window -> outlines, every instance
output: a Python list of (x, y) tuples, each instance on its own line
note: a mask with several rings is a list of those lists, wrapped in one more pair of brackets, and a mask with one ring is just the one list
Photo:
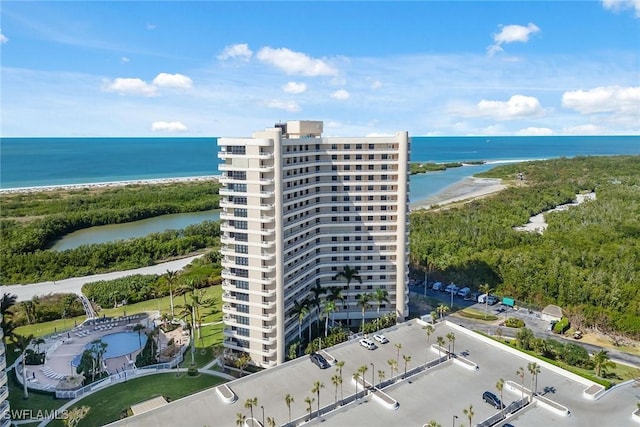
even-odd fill
[(234, 208), (234, 216), (237, 217), (241, 217), (246, 218), (248, 215), (248, 210), (245, 208)]

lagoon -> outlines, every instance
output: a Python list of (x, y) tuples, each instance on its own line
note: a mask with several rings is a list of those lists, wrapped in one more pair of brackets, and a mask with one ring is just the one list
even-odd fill
[(157, 217), (121, 224), (112, 224), (92, 227), (72, 232), (55, 242), (51, 249), (59, 251), (76, 248), (83, 245), (95, 244), (141, 237), (154, 233), (162, 232), (166, 230), (175, 229), (183, 229), (190, 225), (194, 225), (207, 221), (218, 221), (220, 217), (220, 210), (210, 210), (212, 211), (195, 212), (164, 215)]

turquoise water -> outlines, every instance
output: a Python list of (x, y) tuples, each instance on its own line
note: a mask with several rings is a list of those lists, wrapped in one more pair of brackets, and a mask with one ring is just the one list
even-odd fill
[[(108, 359), (122, 356), (130, 354), (145, 346), (147, 339), (147, 334), (134, 332), (120, 332), (118, 333), (110, 334), (100, 337), (101, 341), (107, 344), (106, 351), (102, 359)], [(81, 359), (81, 355), (76, 355), (71, 362), (72, 366), (78, 366)], [(85, 349), (87, 350), (91, 348), (91, 344), (86, 344)]]
[[(0, 138), (0, 189), (26, 187), (180, 177), (218, 175), (217, 138)], [(640, 136), (547, 136), (543, 137), (412, 137), (411, 162), (444, 162), (474, 160), (494, 161), (515, 160), (526, 160), (587, 155), (640, 154)]]

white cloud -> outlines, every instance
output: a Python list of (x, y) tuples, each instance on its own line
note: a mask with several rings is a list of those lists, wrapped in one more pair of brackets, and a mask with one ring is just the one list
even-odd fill
[(226, 46), (223, 50), (217, 57), (219, 60), (238, 59), (245, 61), (249, 61), (251, 58), (253, 53), (250, 49), (247, 43), (243, 44), (237, 44)]
[(284, 110), (290, 112), (297, 112), (301, 110), (300, 106), (294, 101), (281, 100), (277, 99), (273, 99), (266, 103), (267, 107), (271, 108)]
[(136, 95), (153, 96), (158, 92), (156, 87), (147, 83), (141, 79), (137, 78), (117, 78), (112, 82), (104, 85), (103, 89), (110, 92), (116, 92), (122, 94), (132, 94)]
[(164, 132), (183, 132), (189, 130), (185, 125), (178, 121), (169, 122), (163, 121), (157, 121), (152, 123), (151, 130), (155, 132), (159, 131)]
[(0, 31), (0, 44), (4, 44), (8, 42), (9, 39)]
[(627, 87), (611, 86), (607, 87), (599, 87), (588, 90), (569, 91), (562, 94), (562, 106), (579, 112), (583, 114), (605, 113), (612, 112), (640, 115), (640, 86), (636, 87)]
[(374, 89), (378, 89), (382, 87), (382, 82), (378, 81), (380, 80), (376, 80), (371, 83), (371, 88)]
[(290, 75), (321, 76), (336, 76), (337, 70), (322, 60), (312, 58), (303, 53), (293, 51), (286, 48), (280, 48), (276, 49), (269, 47), (264, 47), (257, 53), (257, 57), (260, 61), (272, 65)]
[(519, 130), (516, 134), (522, 136), (546, 136), (553, 135), (553, 130), (549, 128), (531, 127), (527, 127), (527, 128)]
[(130, 62), (130, 59), (128, 57), (124, 57), (124, 56), (120, 58), (121, 63), (126, 63)]
[(635, 10), (636, 17), (640, 17), (640, 0), (602, 0), (603, 7), (608, 10), (613, 10), (611, 11), (618, 12), (623, 10), (630, 9)]
[(488, 116), (500, 120), (508, 120), (518, 118), (539, 116), (543, 114), (543, 110), (537, 98), (521, 95), (513, 95), (507, 102), (499, 101), (481, 100), (477, 105), (476, 111), (479, 116)]
[(146, 29), (150, 31), (156, 29), (156, 25), (151, 23), (147, 23), (146, 25)]
[(586, 125), (581, 125), (569, 127), (563, 129), (563, 134), (570, 135), (602, 135), (604, 131), (597, 126), (592, 124), (584, 124)]
[(181, 74), (175, 74), (159, 73), (153, 81), (153, 85), (160, 87), (165, 87), (183, 89), (187, 89), (191, 88), (193, 83), (191, 78)]
[(347, 91), (343, 89), (339, 89), (331, 94), (331, 98), (338, 100), (344, 100), (349, 99), (350, 95), (351, 94)]
[(291, 82), (289, 82), (282, 86), (282, 90), (288, 93), (298, 94), (306, 91), (307, 87), (305, 83)]
[(498, 33), (493, 35), (494, 44), (488, 48), (488, 53), (493, 54), (503, 51), (502, 46), (503, 44), (517, 42), (528, 42), (530, 35), (539, 32), (540, 28), (530, 22), (526, 27), (519, 25), (511, 25), (501, 26), (501, 31)]

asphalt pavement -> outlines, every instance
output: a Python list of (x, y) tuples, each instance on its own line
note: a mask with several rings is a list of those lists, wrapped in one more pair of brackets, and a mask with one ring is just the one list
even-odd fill
[[(547, 338), (552, 338), (566, 343), (570, 342), (580, 345), (591, 354), (595, 353), (603, 349), (607, 351), (612, 361), (624, 363), (633, 366), (640, 366), (640, 356), (624, 352), (608, 347), (602, 347), (559, 335), (554, 333), (548, 329), (549, 321), (542, 320), (540, 312), (521, 308), (517, 310), (499, 303), (488, 307), (489, 313), (501, 317), (516, 317), (523, 320), (527, 328), (531, 329), (536, 337)], [(482, 321), (451, 315), (463, 308), (471, 307), (482, 311), (486, 309), (485, 305), (472, 300), (466, 300), (457, 296), (453, 296), (453, 309), (447, 313), (447, 319), (465, 327), (495, 336), (499, 328), (503, 337), (514, 338), (518, 329), (504, 327), (497, 324), (488, 324)], [(421, 286), (409, 285), (411, 295), (433, 298), (446, 305), (451, 306), (451, 294), (437, 291)], [(410, 313), (411, 317), (419, 317), (431, 313)]]

